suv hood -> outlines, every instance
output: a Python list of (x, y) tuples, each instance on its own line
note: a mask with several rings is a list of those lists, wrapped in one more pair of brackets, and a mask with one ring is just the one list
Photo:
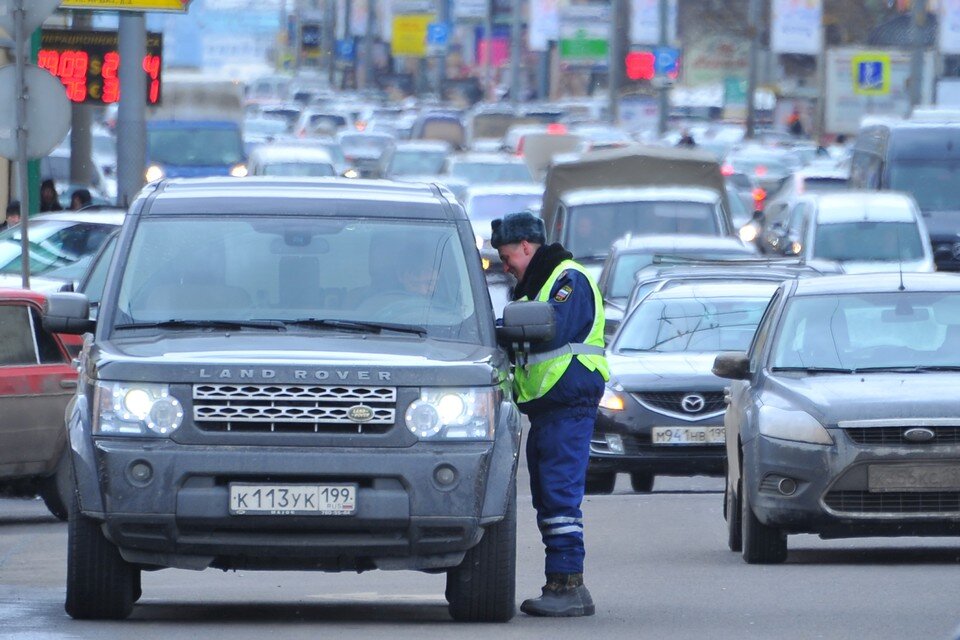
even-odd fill
[(403, 336), (382, 337), (359, 334), (297, 333), (271, 335), (258, 332), (226, 334), (219, 332), (211, 335), (188, 334), (132, 336), (98, 343), (93, 348), (89, 362), (91, 377), (105, 379), (188, 383), (205, 382), (265, 384), (377, 384), (391, 386), (482, 386), (498, 383), (500, 370), (505, 370), (505, 355), (498, 349), (479, 345)]
[(631, 392), (643, 390), (682, 390), (695, 389), (703, 391), (722, 390), (728, 382), (712, 374), (711, 369), (717, 354), (713, 353), (644, 353), (628, 355), (607, 355), (611, 373), (611, 379), (620, 383), (626, 391)]
[(801, 376), (790, 374), (777, 374), (768, 378), (770, 386), (761, 398), (763, 403), (785, 408), (801, 409), (811, 414), (826, 426), (835, 426), (839, 421), (879, 419), (948, 417), (956, 414), (956, 389), (960, 381), (960, 373), (949, 372), (909, 373), (878, 373)]

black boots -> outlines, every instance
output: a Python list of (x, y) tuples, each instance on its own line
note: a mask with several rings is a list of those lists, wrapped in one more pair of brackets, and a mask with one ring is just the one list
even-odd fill
[(531, 616), (560, 617), (577, 617), (594, 615), (595, 607), (590, 594), (583, 582), (582, 574), (547, 574), (547, 583), (542, 589), (542, 594), (539, 598), (525, 600), (521, 605), (521, 611)]

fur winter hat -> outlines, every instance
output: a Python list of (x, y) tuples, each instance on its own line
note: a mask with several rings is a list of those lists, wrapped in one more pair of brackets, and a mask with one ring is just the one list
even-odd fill
[(510, 213), (500, 219), (496, 219), (491, 222), (492, 233), (491, 238), (491, 245), (496, 249), (503, 245), (517, 243), (526, 240), (531, 243), (543, 245), (546, 241), (544, 224), (541, 219), (528, 212)]

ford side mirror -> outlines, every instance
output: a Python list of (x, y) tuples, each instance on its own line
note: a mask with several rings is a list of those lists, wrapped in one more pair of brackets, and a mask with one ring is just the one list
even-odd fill
[(555, 335), (555, 322), (554, 311), (551, 305), (545, 302), (511, 302), (504, 307), (503, 314), (503, 325), (496, 328), (498, 343), (503, 346), (515, 345), (524, 351), (530, 344), (550, 341)]
[(89, 301), (86, 295), (79, 293), (49, 293), (44, 307), (42, 323), (46, 330), (53, 333), (57, 333), (81, 335), (94, 330), (96, 323), (89, 318), (90, 308)]
[(713, 374), (721, 378), (736, 380), (745, 380), (750, 378), (750, 363), (746, 354), (742, 352), (730, 352), (718, 355), (715, 359), (712, 369)]

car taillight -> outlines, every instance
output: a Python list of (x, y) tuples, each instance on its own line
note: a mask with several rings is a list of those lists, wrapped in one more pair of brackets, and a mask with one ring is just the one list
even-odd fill
[(767, 194), (765, 190), (761, 187), (757, 187), (753, 189), (752, 194), (755, 204), (755, 210), (762, 210), (763, 204)]
[(757, 165), (754, 170), (755, 176), (762, 177), (766, 175), (768, 171), (764, 165)]
[(721, 168), (721, 174), (726, 177), (734, 175), (735, 171), (734, 167), (729, 164), (724, 164)]
[(560, 135), (567, 134), (568, 130), (565, 124), (559, 123), (552, 123), (547, 125), (546, 132), (549, 134)]

